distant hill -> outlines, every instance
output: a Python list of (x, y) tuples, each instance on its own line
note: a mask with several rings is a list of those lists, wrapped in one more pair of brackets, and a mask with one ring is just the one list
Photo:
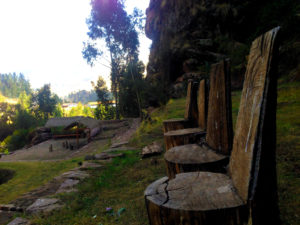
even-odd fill
[(67, 102), (71, 102), (76, 103), (80, 102), (84, 104), (88, 104), (86, 103), (91, 102), (97, 101), (97, 95), (94, 90), (88, 91), (84, 90), (80, 90), (80, 91), (70, 93), (67, 97), (64, 98), (64, 101)]

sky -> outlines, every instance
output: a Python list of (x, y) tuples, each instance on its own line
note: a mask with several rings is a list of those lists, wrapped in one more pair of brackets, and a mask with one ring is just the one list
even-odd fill
[[(109, 69), (99, 63), (109, 65), (107, 61), (101, 60), (92, 67), (88, 65), (86, 61), (82, 56), (83, 42), (88, 40), (87, 31), (86, 18), (88, 18), (91, 8), (89, 0), (0, 0), (0, 73), (23, 73), (30, 82), (33, 89), (42, 87), (45, 84), (50, 83), (52, 91), (62, 97), (73, 91), (84, 90), (92, 90), (91, 81), (96, 81), (99, 75), (103, 76), (106, 81), (108, 86), (110, 87)], [(151, 41), (142, 34), (140, 37), (140, 59), (146, 64), (148, 61), (149, 49)], [(126, 9), (130, 14), (135, 7), (145, 11), (149, 4), (149, 0), (126, 0)]]

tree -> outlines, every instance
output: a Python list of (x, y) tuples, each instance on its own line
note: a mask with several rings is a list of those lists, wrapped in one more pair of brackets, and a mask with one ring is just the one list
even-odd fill
[(105, 80), (104, 81), (103, 77), (100, 76), (99, 75), (96, 86), (95, 83), (93, 81), (91, 82), (92, 86), (94, 89), (96, 93), (98, 98), (98, 102), (100, 102), (102, 104), (107, 105), (107, 104), (109, 100), (109, 92), (107, 88)]
[(58, 103), (55, 108), (53, 112), (53, 116), (56, 117), (63, 117), (64, 115), (64, 111), (62, 107), (61, 103)]
[(12, 98), (17, 98), (24, 90), (28, 96), (31, 92), (30, 85), (29, 81), (25, 79), (24, 75), (21, 72), (18, 76), (16, 73), (12, 73), (7, 74), (0, 74), (0, 91), (4, 96)]
[(51, 88), (50, 84), (45, 84), (42, 88), (37, 91), (37, 93), (32, 96), (31, 108), (34, 110), (38, 117), (40, 114), (43, 119), (48, 119), (50, 115), (52, 115), (56, 106), (57, 102), (57, 101), (54, 95), (51, 94)]
[(138, 116), (142, 117), (142, 94), (144, 87), (143, 73), (145, 69), (144, 63), (140, 62), (130, 62), (122, 73), (121, 79), (120, 82), (120, 110), (122, 115), (128, 117), (134, 117)]
[(116, 105), (116, 114), (119, 119), (119, 101), (120, 79), (121, 70), (124, 70), (124, 64), (126, 65), (131, 61), (137, 61), (139, 41), (138, 40), (138, 34), (136, 30), (136, 26), (138, 22), (134, 17), (138, 17), (139, 13), (135, 10), (134, 15), (130, 16), (125, 12), (123, 0), (92, 0), (91, 2), (92, 8), (90, 18), (86, 21), (89, 29), (88, 35), (92, 42), (84, 43), (83, 57), (92, 65), (97, 58), (102, 55), (103, 51), (96, 49), (96, 41), (99, 39), (104, 39), (106, 43), (106, 46), (110, 54), (111, 80), (111, 89), (114, 94)]
[(25, 110), (29, 110), (30, 104), (31, 96), (26, 94), (26, 91), (22, 91), (24, 92), (21, 92), (20, 96), (19, 94), (18, 104), (20, 104), (21, 109)]
[(102, 120), (109, 119), (113, 119), (114, 117), (114, 107), (108, 102), (113, 99), (111, 99), (110, 93), (107, 88), (105, 80), (100, 76), (99, 76), (97, 81), (97, 85), (94, 84), (94, 82), (91, 82), (94, 89), (98, 97), (98, 103), (99, 103), (96, 109), (95, 110), (95, 117), (98, 119)]

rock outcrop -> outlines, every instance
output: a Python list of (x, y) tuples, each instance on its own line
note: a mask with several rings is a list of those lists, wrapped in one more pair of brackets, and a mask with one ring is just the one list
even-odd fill
[(238, 13), (229, 2), (223, 2), (211, 0), (188, 0), (184, 1), (174, 0), (151, 0), (149, 7), (146, 12), (147, 16), (146, 25), (146, 34), (153, 42), (149, 59), (149, 64), (147, 69), (148, 75), (148, 79), (157, 79), (162, 80), (168, 84), (174, 82), (179, 77), (186, 73), (197, 72), (199, 76), (206, 76), (209, 64), (220, 60), (226, 56), (216, 51), (217, 49), (215, 38), (228, 34), (227, 28), (228, 22), (233, 20)]
[[(181, 97), (180, 94), (185, 92), (179, 90), (184, 88), (183, 81), (191, 74), (196, 74), (196, 77), (207, 76), (211, 64), (216, 62), (225, 57), (231, 58), (231, 63), (232, 89), (239, 88), (243, 85), (243, 75), (245, 72), (246, 63), (250, 45), (255, 37), (278, 25), (283, 27), (283, 36), (285, 39), (281, 51), (284, 57), (281, 58), (279, 69), (279, 73), (287, 74), (299, 64), (299, 56), (300, 48), (296, 47), (297, 51), (291, 52), (285, 55), (286, 49), (293, 49), (299, 42), (299, 30), (298, 26), (294, 25), (300, 18), (293, 10), (299, 4), (294, 1), (276, 3), (271, 0), (247, 0), (243, 1), (229, 0), (150, 0), (149, 6), (146, 12), (147, 20), (146, 18), (145, 34), (153, 41), (152, 43), (147, 70), (147, 78), (150, 83), (158, 85), (164, 84), (164, 91), (171, 97)], [(282, 21), (283, 15), (287, 15), (289, 19)], [(291, 69), (286, 69), (288, 64)], [(289, 58), (288, 63), (286, 58)]]

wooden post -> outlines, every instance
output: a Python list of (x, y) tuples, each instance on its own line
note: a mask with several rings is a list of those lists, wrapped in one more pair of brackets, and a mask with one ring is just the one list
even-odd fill
[(79, 133), (78, 126), (77, 124), (76, 133), (76, 141), (77, 149), (79, 149)]

